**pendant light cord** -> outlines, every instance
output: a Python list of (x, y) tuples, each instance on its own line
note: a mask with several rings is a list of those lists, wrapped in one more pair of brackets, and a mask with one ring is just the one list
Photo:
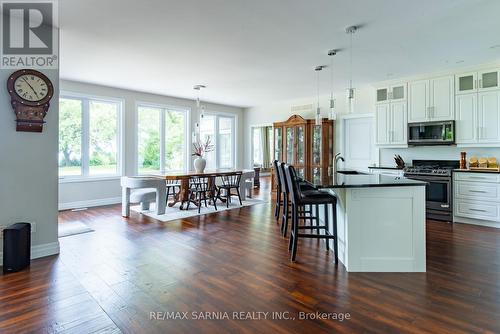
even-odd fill
[(321, 70), (317, 70), (317, 108), (319, 108), (320, 101), (319, 94), (319, 71)]
[(352, 76), (353, 78), (352, 71), (352, 66), (353, 60), (352, 62), (353, 56), (352, 57), (353, 51), (353, 35), (354, 31), (351, 31), (350, 34), (350, 87), (348, 88), (352, 89)]

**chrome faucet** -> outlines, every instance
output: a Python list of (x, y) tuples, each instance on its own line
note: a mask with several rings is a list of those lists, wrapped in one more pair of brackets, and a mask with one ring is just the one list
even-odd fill
[(344, 158), (341, 155), (341, 153), (337, 153), (334, 158), (334, 164), (333, 168), (334, 176), (337, 171), (337, 165), (339, 160), (342, 160), (340, 161), (345, 162)]

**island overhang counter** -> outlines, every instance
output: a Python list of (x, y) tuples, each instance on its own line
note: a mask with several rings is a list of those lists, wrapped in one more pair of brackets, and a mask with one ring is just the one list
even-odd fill
[(338, 197), (337, 206), (337, 225), (339, 258), (348, 272), (426, 272), (426, 240), (425, 236), (426, 222), (425, 182), (400, 177), (377, 174), (358, 174), (348, 175), (340, 173), (330, 176), (326, 173), (319, 177), (307, 180), (319, 189), (333, 194)]

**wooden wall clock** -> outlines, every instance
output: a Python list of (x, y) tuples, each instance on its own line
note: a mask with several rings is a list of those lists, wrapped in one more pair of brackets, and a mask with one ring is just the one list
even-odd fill
[(16, 117), (16, 131), (35, 132), (42, 132), (45, 117), (48, 111), (49, 106), (49, 102), (53, 96), (54, 90), (52, 83), (44, 74), (38, 71), (29, 69), (15, 71), (8, 79), (7, 84), (7, 88), (11, 98), (11, 104), (14, 110)]

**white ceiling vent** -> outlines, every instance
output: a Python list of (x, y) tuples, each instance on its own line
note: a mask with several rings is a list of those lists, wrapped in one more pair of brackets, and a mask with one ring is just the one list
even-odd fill
[(312, 112), (313, 110), (313, 104), (309, 104), (305, 105), (301, 105), (293, 106), (291, 107), (291, 111), (294, 113), (303, 113)]

